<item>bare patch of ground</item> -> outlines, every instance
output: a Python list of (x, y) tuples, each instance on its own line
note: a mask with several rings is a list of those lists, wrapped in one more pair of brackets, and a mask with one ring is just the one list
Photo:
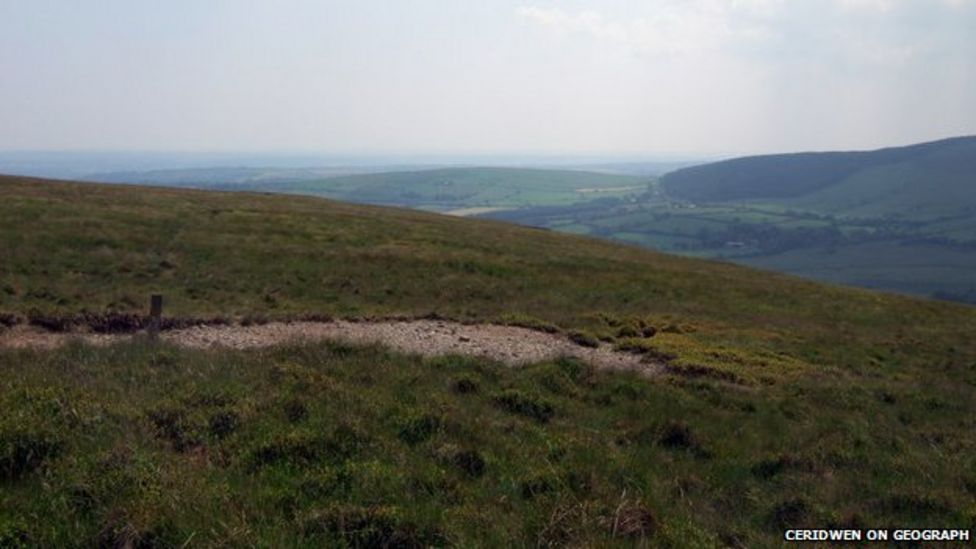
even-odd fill
[(513, 210), (515, 208), (505, 207), (465, 207), (444, 212), (445, 214), (455, 216), (464, 217), (478, 215), (488, 213)]
[[(578, 345), (561, 336), (520, 327), (485, 324), (462, 324), (448, 321), (428, 320), (391, 321), (277, 322), (250, 326), (228, 325), (210, 325), (164, 331), (160, 335), (161, 340), (192, 348), (218, 348), (247, 349), (300, 341), (332, 340), (363, 344), (378, 343), (398, 351), (426, 356), (453, 354), (485, 357), (512, 365), (527, 364), (565, 356), (579, 358), (599, 368), (615, 370), (634, 370), (648, 375), (660, 372), (663, 367), (636, 354), (614, 350), (607, 345), (591, 348)], [(0, 331), (0, 348), (55, 348), (75, 338), (94, 344), (107, 344), (122, 340), (132, 335), (80, 333), (55, 333), (27, 326)]]

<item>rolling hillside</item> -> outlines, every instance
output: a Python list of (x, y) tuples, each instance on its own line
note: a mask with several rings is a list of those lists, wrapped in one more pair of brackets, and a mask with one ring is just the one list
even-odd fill
[(274, 190), (276, 186), (302, 181), (317, 180), (333, 177), (364, 173), (390, 171), (399, 171), (397, 167), (362, 168), (358, 167), (291, 168), (273, 167), (219, 167), (213, 167), (99, 172), (88, 174), (73, 179), (94, 182), (136, 184), (196, 188), (217, 188), (228, 185), (240, 185), (253, 186), (257, 191), (263, 187), (267, 190)]
[(783, 154), (740, 158), (678, 170), (662, 177), (663, 186), (671, 196), (693, 202), (760, 201), (776, 200), (784, 204), (836, 215), (929, 218), (976, 211), (976, 137), (959, 137), (939, 141), (872, 151)]
[[(805, 326), (814, 333), (823, 314), (846, 303), (862, 304), (871, 309), (880, 301), (896, 308), (937, 307), (908, 299), (818, 285), (730, 265), (671, 256), (586, 238), (573, 237), (485, 220), (463, 220), (415, 211), (353, 205), (304, 197), (50, 182), (25, 178), (3, 178), (0, 224), (4, 254), (0, 309), (17, 313), (61, 314), (82, 311), (141, 311), (145, 295), (154, 289), (165, 290), (172, 314), (241, 316), (254, 312), (285, 315), (311, 312), (346, 316), (436, 313), (464, 319), (497, 319), (508, 313), (524, 314), (569, 328), (590, 328), (599, 325), (598, 315), (605, 307), (617, 314), (681, 315), (740, 326), (773, 323)], [(865, 325), (887, 326), (890, 321), (880, 316)], [(972, 311), (958, 309), (965, 318)]]
[(632, 201), (612, 201), (495, 213), (490, 216), (524, 224), (608, 238), (693, 256), (719, 258), (823, 281), (976, 303), (976, 191), (976, 137), (963, 137), (923, 144), (865, 152), (809, 153), (741, 158), (678, 170), (653, 183), (649, 192)]
[(332, 545), (337, 546), (524, 545), (779, 546), (784, 528), (797, 526), (968, 527), (976, 524), (976, 340), (976, 309), (821, 284), (724, 263), (673, 256), (593, 239), (481, 220), (295, 196), (84, 184), (0, 176), (0, 330), (125, 330), (125, 320), (143, 314), (148, 293), (163, 292), (170, 322), (260, 323), (272, 319), (419, 317), (515, 324), (562, 334), (577, 341), (633, 351), (665, 366), (657, 378), (598, 371), (569, 358), (514, 369), (481, 358), (405, 356), (381, 347), (335, 343), (297, 344), (252, 351), (196, 350), (135, 340), (100, 348), (78, 343), (59, 349), (0, 350), (0, 545)]
[(517, 208), (536, 205), (559, 205), (576, 203), (602, 197), (617, 197), (646, 192), (648, 177), (569, 170), (473, 167), (469, 168), (446, 168), (347, 175), (308, 181), (285, 182), (272, 184), (258, 182), (254, 183), (201, 185), (205, 188), (230, 190), (273, 191), (326, 197), (350, 202), (401, 206), (438, 211), (446, 211), (475, 208)]

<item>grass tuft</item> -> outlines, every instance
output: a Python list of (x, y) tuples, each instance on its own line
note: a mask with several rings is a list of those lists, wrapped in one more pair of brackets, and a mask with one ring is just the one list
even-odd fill
[(492, 397), (492, 401), (500, 408), (508, 412), (530, 418), (542, 423), (548, 422), (555, 415), (555, 408), (550, 402), (539, 397), (534, 396), (514, 390), (507, 390)]

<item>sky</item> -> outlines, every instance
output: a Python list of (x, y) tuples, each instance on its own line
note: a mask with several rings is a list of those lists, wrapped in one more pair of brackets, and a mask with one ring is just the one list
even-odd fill
[(167, 0), (0, 0), (0, 150), (286, 151), (348, 154), (687, 154), (694, 155), (875, 148), (976, 133), (976, 0), (606, 0), (602, 1), (484, 0)]

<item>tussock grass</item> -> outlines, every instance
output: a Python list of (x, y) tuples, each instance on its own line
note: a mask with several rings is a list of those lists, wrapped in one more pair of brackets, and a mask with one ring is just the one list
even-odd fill
[(976, 360), (976, 345), (968, 335), (976, 331), (976, 312), (972, 308), (821, 285), (726, 264), (675, 257), (586, 238), (551, 233), (482, 220), (459, 219), (411, 211), (342, 204), (314, 198), (52, 182), (0, 176), (0, 280), (0, 325), (30, 321), (56, 329), (89, 328), (102, 331), (129, 331), (141, 327), (148, 294), (162, 292), (169, 324), (239, 321), (246, 324), (277, 319), (428, 317), (507, 323), (574, 335), (585, 343), (659, 338), (654, 347), (687, 354), (682, 364), (764, 383), (808, 369), (870, 370), (878, 360), (893, 368), (926, 369), (931, 357), (952, 362), (955, 369)]
[(537, 545), (759, 546), (779, 544), (784, 525), (969, 526), (976, 524), (976, 338), (976, 312), (971, 308), (819, 285), (724, 264), (671, 257), (606, 243), (499, 224), (305, 198), (69, 184), (0, 177), (0, 328), (34, 320), (51, 328), (131, 331), (140, 320), (148, 293), (163, 292), (170, 322), (418, 316), (526, 325), (640, 352), (667, 364), (664, 374), (653, 379), (596, 371), (575, 360), (561, 360), (514, 369), (479, 359), (451, 356), (427, 360), (349, 344), (287, 346), (251, 351), (193, 351), (136, 340), (99, 349), (77, 344), (53, 351), (0, 351), (0, 545), (52, 546), (225, 545), (294, 546), (332, 544)]
[[(448, 357), (431, 360), (394, 354), (377, 347), (319, 344), (244, 352), (187, 350), (135, 340), (103, 348), (76, 345), (56, 351), (2, 351), (0, 357), (4, 473), (0, 495), (0, 537), (7, 545), (184, 544), (300, 545), (393, 543), (407, 545), (647, 544), (655, 546), (720, 545), (734, 539), (746, 546), (777, 544), (784, 526), (860, 523), (867, 525), (971, 524), (973, 471), (972, 391), (964, 386), (911, 387), (885, 381), (885, 394), (838, 379), (797, 380), (740, 391), (719, 380), (673, 376), (654, 378), (596, 371), (573, 359), (513, 369), (476, 359)], [(363, 390), (364, 370), (376, 381)], [(479, 389), (458, 391), (459, 380)]]

